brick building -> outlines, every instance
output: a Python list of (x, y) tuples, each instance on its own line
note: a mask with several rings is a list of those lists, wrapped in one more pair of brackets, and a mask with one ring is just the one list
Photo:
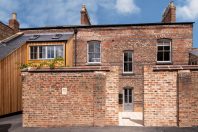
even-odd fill
[[(17, 90), (22, 87), (23, 113), (23, 127), (82, 126), (144, 126), (198, 126), (198, 100), (197, 96), (198, 82), (197, 78), (198, 74), (198, 67), (195, 65), (191, 65), (197, 57), (193, 48), (193, 29), (193, 22), (176, 22), (176, 6), (171, 2), (166, 9), (163, 15), (161, 23), (128, 24), (106, 25), (92, 25), (86, 8), (83, 4), (81, 12), (81, 25), (77, 26), (40, 27), (36, 28), (24, 28), (18, 29), (19, 23), (13, 22), (15, 31), (20, 31), (20, 33), (14, 35), (11, 39), (2, 41), (6, 46), (0, 46), (1, 60), (1, 75), (7, 76), (4, 70), (8, 65), (18, 62), (22, 64), (32, 63), (39, 64), (44, 61), (61, 56), (64, 60), (63, 67), (57, 67), (54, 69), (36, 67), (25, 69), (20, 77), (20, 70), (15, 68), (16, 72), (13, 76), (19, 79), (15, 82), (20, 82)], [(1, 82), (1, 89), (14, 85), (12, 81), (9, 81), (10, 85)], [(13, 47), (8, 51), (7, 46)], [(12, 20), (16, 20), (15, 13)], [(15, 97), (20, 101), (20, 96)], [(7, 103), (2, 101), (3, 106)], [(10, 56), (13, 54), (19, 57)], [(10, 67), (10, 72), (14, 67)], [(4, 77), (0, 77), (5, 81)], [(5, 62), (13, 61), (9, 63)]]

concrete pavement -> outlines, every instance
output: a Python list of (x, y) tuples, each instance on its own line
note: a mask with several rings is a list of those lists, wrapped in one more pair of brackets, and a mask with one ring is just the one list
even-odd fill
[(22, 125), (22, 115), (20, 114), (21, 115), (17, 115), (9, 117), (4, 118), (0, 118), (0, 132), (39, 132), (198, 132), (198, 127), (187, 128), (169, 127), (75, 127), (57, 128), (23, 128)]

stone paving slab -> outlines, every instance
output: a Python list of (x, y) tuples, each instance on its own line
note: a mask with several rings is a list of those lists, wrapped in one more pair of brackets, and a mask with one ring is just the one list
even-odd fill
[[(185, 128), (171, 127), (76, 127), (58, 128), (23, 128), (22, 125), (22, 115), (17, 115), (13, 116), (4, 118), (0, 118), (0, 126), (4, 124), (11, 124), (11, 126), (8, 131), (9, 132), (198, 132), (198, 127)], [(0, 132), (4, 132), (3, 128), (2, 130)], [(4, 131), (6, 132), (6, 130)], [(1, 130), (1, 127), (0, 129)]]

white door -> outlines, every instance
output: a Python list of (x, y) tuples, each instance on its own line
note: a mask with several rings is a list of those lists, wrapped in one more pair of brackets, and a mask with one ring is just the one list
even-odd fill
[(132, 111), (133, 109), (133, 90), (131, 89), (127, 89), (127, 88), (123, 90), (123, 96), (124, 94), (123, 99), (123, 103), (124, 111)]

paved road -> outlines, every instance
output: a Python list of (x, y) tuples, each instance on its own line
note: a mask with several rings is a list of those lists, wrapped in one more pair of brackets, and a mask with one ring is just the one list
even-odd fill
[(17, 115), (13, 116), (4, 118), (0, 118), (0, 132), (38, 132), (198, 132), (198, 127), (194, 128), (186, 128), (168, 127), (130, 127), (77, 127), (59, 128), (23, 128), (22, 125), (22, 115)]

